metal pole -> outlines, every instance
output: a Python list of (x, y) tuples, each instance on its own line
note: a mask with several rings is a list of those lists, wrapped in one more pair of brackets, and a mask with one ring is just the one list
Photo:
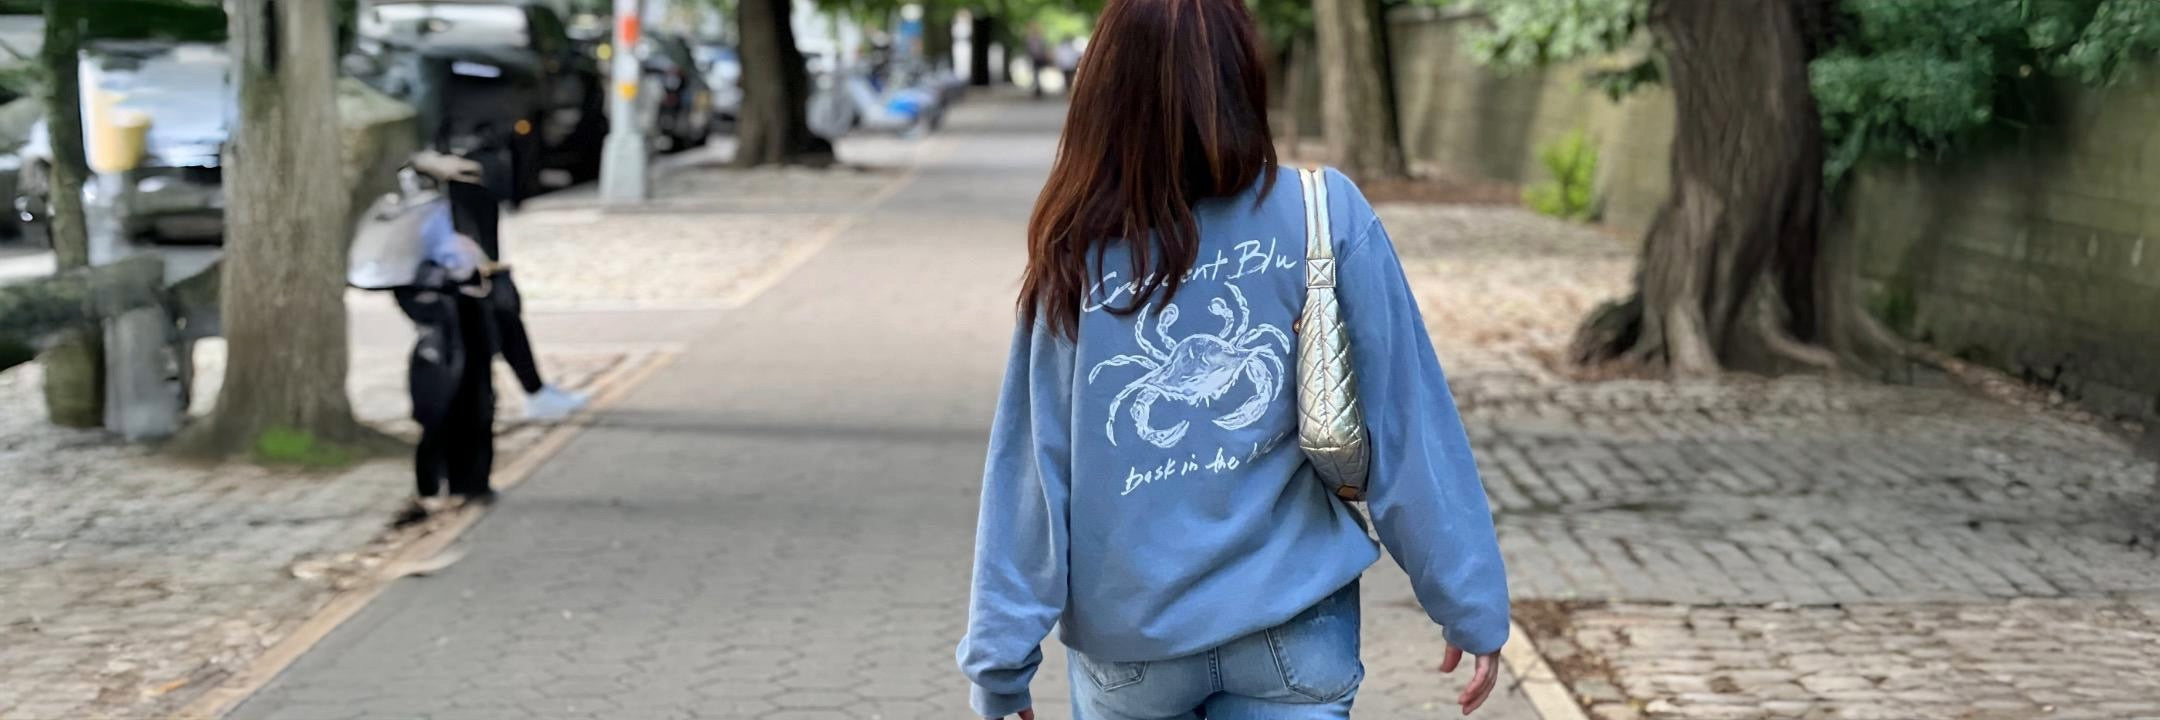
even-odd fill
[(647, 142), (642, 133), (643, 124), (638, 115), (637, 95), (640, 89), (641, 73), (637, 52), (642, 27), (641, 0), (614, 0), (614, 34), (611, 48), (610, 129), (605, 142), (601, 180), (601, 196), (609, 203), (640, 203), (649, 197)]

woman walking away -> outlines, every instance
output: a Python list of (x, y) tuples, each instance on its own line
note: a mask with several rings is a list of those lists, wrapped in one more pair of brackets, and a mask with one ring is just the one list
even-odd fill
[[(1334, 360), (1354, 371), (1362, 398), (1368, 508), (1379, 537), (1408, 573), (1421, 606), (1445, 630), (1447, 671), (1467, 652), (1476, 656), (1474, 675), (1457, 700), (1468, 714), (1489, 694), (1509, 625), (1506, 580), (1488, 509), (1463, 428), (1392, 243), (1358, 188), (1337, 172), (1302, 173), (1275, 165), (1256, 30), (1243, 0), (1109, 0), (1079, 71), (1057, 160), (1033, 214), (1015, 336), (986, 464), (967, 634), (956, 654), (973, 687), (972, 708), (983, 717), (1033, 716), (1029, 685), (1041, 660), (1040, 643), (1055, 624), (1070, 655), (1073, 714), (1081, 720), (1346, 718), (1360, 683), (1358, 578), (1380, 555), (1358, 512), (1331, 491), (1300, 441), (1299, 360), (1300, 318), (1309, 294), (1344, 331), (1349, 361)], [(1333, 258), (1308, 263), (1306, 238)]]

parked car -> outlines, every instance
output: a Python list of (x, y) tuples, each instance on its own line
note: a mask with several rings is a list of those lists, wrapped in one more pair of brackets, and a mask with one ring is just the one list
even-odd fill
[[(220, 155), (238, 113), (228, 54), (223, 44), (132, 41), (95, 43), (82, 50), (80, 70), (86, 97), (98, 92), (118, 97), (114, 112), (138, 111), (150, 120), (144, 155), (135, 168), (125, 173), (119, 185), (127, 199), (117, 204), (125, 213), (118, 221), (122, 238), (158, 241), (219, 242), (224, 234), (224, 207)], [(50, 216), (49, 191), (52, 155), (46, 119), (35, 122), (19, 154), (20, 175), (14, 208), (28, 235), (45, 235)], [(85, 127), (92, 125), (93, 103), (85, 102)]]
[(441, 139), (459, 133), (485, 133), (509, 153), (514, 200), (539, 193), (542, 169), (563, 169), (579, 180), (598, 177), (607, 128), (603, 76), (594, 57), (572, 40), (560, 16), (544, 0), (365, 0), (360, 10), (354, 57), (348, 58), (347, 71), (385, 92), (416, 104)]
[(690, 44), (681, 36), (663, 33), (647, 33), (643, 39), (641, 62), (650, 91), (652, 134), (667, 141), (667, 149), (674, 150), (705, 145), (712, 123), (712, 93), (699, 67)]
[(697, 47), (698, 62), (707, 83), (712, 92), (712, 115), (716, 124), (730, 127), (738, 120), (742, 96), (740, 85), (741, 67), (739, 55), (733, 47), (715, 42)]
[(43, 242), (42, 238), (31, 237), (30, 228), (21, 222), (20, 213), (13, 210), (13, 200), (19, 196), (18, 184), (22, 159), (21, 153), (32, 129), (43, 118), (43, 101), (35, 97), (19, 97), (0, 105), (0, 203), (5, 203), (0, 209), (0, 239), (25, 239)]

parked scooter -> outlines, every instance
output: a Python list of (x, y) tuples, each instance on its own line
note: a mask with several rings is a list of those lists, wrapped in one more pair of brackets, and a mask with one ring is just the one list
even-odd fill
[(808, 121), (813, 132), (828, 139), (837, 139), (856, 130), (916, 137), (938, 129), (942, 124), (946, 104), (938, 91), (917, 83), (887, 83), (882, 90), (873, 80), (875, 73), (871, 68), (843, 68), (837, 75), (820, 77), (808, 111)]

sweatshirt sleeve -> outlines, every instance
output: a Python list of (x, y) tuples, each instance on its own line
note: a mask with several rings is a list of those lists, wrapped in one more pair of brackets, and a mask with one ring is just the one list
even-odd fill
[(1431, 619), (1444, 627), (1446, 640), (1467, 652), (1484, 655), (1499, 650), (1509, 636), (1509, 594), (1491, 514), (1462, 422), (1394, 246), (1378, 219), (1350, 182), (1331, 172), (1337, 213), (1355, 233), (1349, 243), (1338, 242), (1338, 288), (1371, 444), (1368, 508), (1381, 541), (1410, 577), (1418, 600)]
[(990, 440), (982, 490), (967, 633), (957, 649), (957, 663), (972, 683), (971, 706), (982, 717), (1005, 717), (1031, 706), (1029, 684), (1042, 658), (1040, 644), (1060, 617), (1067, 601), (1069, 469), (1073, 348), (1040, 324), (1016, 330)]

